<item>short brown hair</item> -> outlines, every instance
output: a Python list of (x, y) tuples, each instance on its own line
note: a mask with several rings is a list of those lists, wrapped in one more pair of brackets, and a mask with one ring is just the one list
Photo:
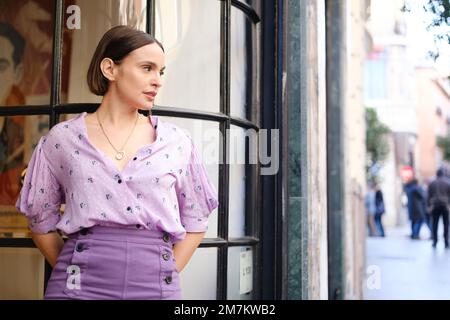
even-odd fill
[(108, 79), (103, 74), (100, 68), (101, 61), (105, 58), (109, 58), (118, 64), (132, 51), (149, 44), (157, 43), (164, 52), (164, 48), (162, 44), (152, 36), (145, 32), (126, 26), (121, 25), (112, 28), (104, 34), (97, 47), (90, 64), (87, 75), (87, 81), (90, 91), (96, 95), (102, 96), (107, 92), (109, 83)]

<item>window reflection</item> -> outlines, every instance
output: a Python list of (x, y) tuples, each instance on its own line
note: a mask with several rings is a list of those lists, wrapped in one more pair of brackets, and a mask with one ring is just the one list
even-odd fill
[[(221, 137), (218, 123), (210, 121), (188, 119), (173, 117), (164, 117), (160, 116), (161, 120), (175, 124), (191, 136), (191, 137), (199, 155), (200, 156), (210, 178), (217, 192), (219, 192), (219, 186), (218, 182), (219, 176), (219, 160), (221, 144)], [(209, 217), (208, 222), (208, 229), (205, 236), (207, 238), (215, 238), (218, 234), (218, 208), (215, 208)]]
[(220, 99), (220, 1), (200, 0), (183, 1), (179, 0), (156, 0), (155, 35), (165, 46), (167, 70), (164, 77), (165, 83), (161, 89), (156, 102), (158, 105), (193, 109), (212, 112), (218, 112)]
[(217, 284), (217, 248), (200, 248), (196, 250), (191, 259), (185, 268), (180, 274), (180, 279), (182, 298), (186, 300), (216, 300)]
[(145, 32), (146, 26), (146, 0), (119, 0), (119, 25), (125, 25), (132, 26), (140, 30), (144, 30)]
[(144, 31), (146, 30), (146, 0), (140, 0), (72, 0), (71, 3), (65, 3), (65, 8), (72, 4), (78, 5), (82, 16), (80, 29), (69, 29), (65, 25), (63, 34), (64, 44), (63, 52), (68, 57), (62, 61), (62, 87), (67, 87), (66, 91), (62, 90), (61, 95), (61, 101), (65, 103), (97, 103), (101, 101), (101, 97), (93, 95), (89, 90), (86, 79), (87, 71), (92, 57), (97, 45), (104, 33), (114, 26), (119, 25), (128, 25)]
[(246, 147), (246, 141), (247, 139), (253, 151), (257, 142), (255, 135), (255, 131), (242, 129), (243, 128), (232, 125), (229, 132), (230, 141), (229, 160), (229, 201), (229, 238), (242, 237), (246, 236), (246, 226), (251, 221), (246, 221), (246, 202), (251, 200), (247, 192), (247, 185), (250, 181), (246, 175), (249, 161), (246, 156), (248, 154)]
[(247, 119), (251, 103), (251, 88), (253, 67), (252, 62), (252, 33), (253, 31), (251, 22), (242, 11), (232, 7), (231, 12), (231, 33), (230, 56), (231, 67), (230, 86), (230, 110), (232, 116)]

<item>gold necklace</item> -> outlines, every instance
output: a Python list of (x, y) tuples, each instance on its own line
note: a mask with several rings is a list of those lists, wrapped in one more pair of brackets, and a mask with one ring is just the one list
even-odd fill
[(139, 117), (139, 113), (137, 113), (137, 115), (135, 123), (131, 132), (121, 149), (121, 151), (117, 150), (111, 142), (106, 133), (99, 118), (98, 112), (96, 112), (98, 121), (103, 133), (111, 146), (114, 149), (116, 153), (115, 158), (120, 161), (121, 160), (124, 158), (125, 154), (124, 148), (131, 136), (134, 131), (135, 128)]

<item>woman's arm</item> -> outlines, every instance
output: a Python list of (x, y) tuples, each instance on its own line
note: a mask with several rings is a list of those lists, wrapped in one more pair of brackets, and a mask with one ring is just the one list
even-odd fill
[(40, 234), (32, 233), (32, 238), (36, 246), (41, 252), (45, 258), (53, 268), (56, 263), (56, 261), (62, 249), (64, 242), (61, 236), (56, 232), (53, 232), (45, 234)]
[(206, 232), (196, 233), (190, 233), (188, 232), (183, 240), (176, 243), (173, 250), (176, 262), (177, 272), (181, 272), (189, 261), (195, 251), (201, 242)]

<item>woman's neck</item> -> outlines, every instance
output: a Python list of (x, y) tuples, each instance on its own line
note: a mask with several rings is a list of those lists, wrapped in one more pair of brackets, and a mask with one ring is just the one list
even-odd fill
[(127, 105), (124, 103), (120, 102), (120, 99), (115, 98), (113, 93), (109, 93), (104, 96), (101, 104), (96, 112), (102, 124), (109, 127), (122, 128), (128, 127), (135, 122), (137, 117), (138, 109)]

